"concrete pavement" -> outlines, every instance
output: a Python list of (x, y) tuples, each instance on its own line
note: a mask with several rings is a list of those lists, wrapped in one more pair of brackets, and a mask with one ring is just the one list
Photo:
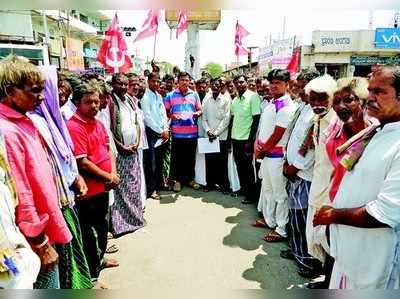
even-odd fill
[(148, 225), (137, 232), (110, 241), (119, 245), (120, 252), (108, 256), (120, 260), (120, 267), (102, 271), (101, 280), (106, 283), (113, 289), (128, 289), (135, 290), (135, 295), (145, 295), (155, 287), (159, 290), (208, 289), (284, 289), (297, 287), (307, 281), (297, 275), (294, 261), (285, 260), (279, 257), (280, 250), (287, 248), (284, 243), (267, 243), (261, 239), (267, 230), (250, 226), (257, 217), (256, 205), (242, 205), (240, 199), (214, 192), (207, 193), (184, 188), (181, 193), (164, 192), (160, 201), (149, 199), (146, 203), (145, 217)]

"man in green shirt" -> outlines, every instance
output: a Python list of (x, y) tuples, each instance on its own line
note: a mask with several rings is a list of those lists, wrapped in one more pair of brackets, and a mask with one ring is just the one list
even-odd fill
[(234, 78), (234, 83), (238, 92), (238, 96), (233, 99), (231, 110), (231, 116), (232, 114), (230, 136), (232, 140), (233, 153), (239, 177), (242, 192), (245, 197), (242, 203), (247, 204), (255, 201), (256, 197), (254, 193), (255, 187), (255, 180), (253, 163), (253, 147), (257, 130), (260, 117), (260, 105), (261, 101), (259, 96), (255, 92), (248, 90), (246, 77), (244, 75), (240, 75)]

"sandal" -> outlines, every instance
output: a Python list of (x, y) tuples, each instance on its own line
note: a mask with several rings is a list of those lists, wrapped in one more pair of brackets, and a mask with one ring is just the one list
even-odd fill
[(107, 248), (106, 251), (107, 254), (110, 254), (118, 252), (119, 250), (118, 246), (115, 244), (113, 244)]
[(253, 224), (252, 222), (252, 226), (262, 228), (264, 228), (273, 229), (267, 225), (264, 219), (257, 219)]
[(112, 233), (110, 232), (108, 232), (107, 235), (107, 240), (113, 239), (114, 237)]
[(280, 235), (280, 234), (275, 231), (271, 231), (271, 232), (263, 237), (263, 239), (264, 241), (272, 243), (273, 242), (282, 242), (287, 240), (287, 237), (284, 237)]
[(114, 259), (110, 259), (104, 258), (100, 267), (102, 269), (118, 267), (119, 266), (119, 262), (118, 261)]

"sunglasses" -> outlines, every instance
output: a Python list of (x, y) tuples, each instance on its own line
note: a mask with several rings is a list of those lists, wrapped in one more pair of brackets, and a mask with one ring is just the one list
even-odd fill
[(44, 88), (44, 86), (40, 85), (35, 85), (31, 87), (24, 86), (24, 88), (21, 88), (26, 92), (27, 92), (31, 93), (35, 95), (39, 95), (43, 92)]

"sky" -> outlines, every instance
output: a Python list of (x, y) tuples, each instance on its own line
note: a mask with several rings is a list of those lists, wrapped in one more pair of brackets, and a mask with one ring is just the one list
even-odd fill
[[(371, 11), (355, 9), (351, 10), (325, 9), (311, 10), (307, 7), (293, 7), (285, 10), (280, 7), (275, 7), (271, 5), (256, 9), (221, 10), (221, 21), (216, 31), (200, 31), (200, 65), (203, 66), (209, 62), (216, 62), (225, 67), (236, 61), (234, 53), (234, 34), (236, 21), (246, 28), (251, 34), (242, 41), (245, 46), (264, 46), (270, 38), (277, 39), (283, 36), (284, 20), (286, 20), (285, 32), (284, 36), (287, 38), (294, 35), (301, 36), (301, 44), (310, 45), (312, 41), (312, 30), (357, 30), (369, 28), (370, 14), (372, 12), (372, 28), (393, 26), (393, 19), (395, 10), (377, 10)], [(186, 38), (186, 32), (180, 35), (178, 41), (175, 37), (175, 30), (171, 31), (165, 21), (164, 11), (162, 11), (162, 19), (157, 37), (156, 50), (156, 61), (166, 61), (183, 68)], [(117, 10), (121, 27), (134, 26), (139, 31), (147, 15), (148, 10)], [(136, 54), (145, 59), (152, 60), (153, 52), (154, 38), (152, 37), (133, 43), (136, 33), (126, 39), (130, 52)], [(105, 13), (111, 17), (116, 12), (108, 9)], [(239, 61), (247, 64), (247, 56), (242, 56)]]

